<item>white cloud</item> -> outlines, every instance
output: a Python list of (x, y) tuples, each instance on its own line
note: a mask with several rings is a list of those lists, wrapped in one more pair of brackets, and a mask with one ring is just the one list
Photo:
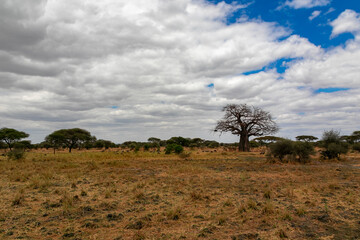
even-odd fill
[(306, 8), (311, 8), (321, 6), (325, 6), (329, 4), (330, 4), (331, 1), (329, 0), (286, 0), (285, 4), (284, 5), (295, 9)]
[[(227, 103), (250, 103), (271, 111), (283, 128), (282, 134), (296, 134), (299, 130), (294, 125), (305, 127), (310, 122), (309, 128), (323, 129), (323, 122), (334, 109), (350, 117), (345, 121), (349, 128), (357, 126), (352, 116), (360, 110), (354, 105), (348, 105), (352, 101), (358, 101), (359, 53), (359, 43), (355, 41), (349, 42), (346, 47), (327, 52), (298, 35), (293, 35), (286, 29), (276, 24), (251, 19), (239, 21), (231, 25), (226, 24), (226, 17), (237, 9), (244, 7), (222, 3), (215, 5), (202, 1), (181, 0), (177, 1), (157, 0), (119, 0), (87, 1), (77, 0), (67, 1), (47, 0), (21, 5), (6, 1), (0, 2), (0, 59), (0, 120), (4, 126), (27, 130), (34, 141), (41, 141), (45, 135), (57, 129), (75, 127), (86, 128), (99, 137), (119, 142), (127, 140), (144, 140), (152, 136), (164, 138), (178, 135), (193, 137), (213, 138), (222, 141), (237, 141), (236, 137), (228, 136), (220, 139), (209, 131), (222, 115), (221, 108)], [(325, 94), (313, 95), (311, 89), (328, 86), (353, 88), (346, 95), (334, 94), (330, 96)], [(296, 62), (290, 62), (288, 71), (283, 75), (268, 67), (278, 59), (297, 58)], [(265, 66), (265, 71), (246, 76), (241, 73), (263, 69)], [(329, 119), (328, 126), (339, 126), (342, 122)], [(208, 84), (214, 84), (214, 88), (209, 89)], [(298, 112), (307, 112), (300, 116)]]
[(317, 17), (321, 14), (321, 11), (320, 11), (316, 10), (318, 11), (313, 11), (310, 17), (309, 18), (310, 22), (311, 21)]
[(334, 37), (342, 33), (350, 32), (351, 33), (356, 34), (354, 35), (359, 34), (360, 30), (360, 17), (359, 13), (356, 12), (348, 9), (341, 13), (339, 17), (330, 23), (330, 24), (333, 28), (332, 32), (331, 37)]

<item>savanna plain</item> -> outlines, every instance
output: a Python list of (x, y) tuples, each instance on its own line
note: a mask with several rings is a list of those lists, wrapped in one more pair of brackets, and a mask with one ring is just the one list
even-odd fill
[(0, 239), (109, 239), (113, 240), (128, 239), (282, 239), (360, 239), (360, 153), (349, 153), (340, 160), (324, 161), (315, 155), (309, 164), (281, 163), (268, 163), (265, 156), (256, 150), (248, 153), (230, 152), (219, 148), (215, 150), (192, 149), (189, 153), (180, 155), (151, 152), (134, 152), (117, 149), (106, 151), (75, 151), (71, 153), (40, 150), (28, 152), (23, 160), (9, 160), (4, 156), (0, 157)]

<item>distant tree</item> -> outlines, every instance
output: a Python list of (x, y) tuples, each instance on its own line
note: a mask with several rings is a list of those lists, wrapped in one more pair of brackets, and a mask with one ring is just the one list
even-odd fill
[[(157, 149), (158, 152), (160, 152), (160, 146), (161, 146), (163, 141), (161, 139), (153, 137), (150, 137), (148, 140), (149, 143), (150, 141), (149, 148), (153, 148)], [(144, 151), (147, 147), (144, 146)]]
[(324, 131), (322, 138), (322, 143), (325, 150), (321, 152), (323, 158), (333, 159), (334, 158), (340, 159), (340, 155), (342, 154), (346, 154), (348, 150), (348, 144), (345, 142), (341, 141), (341, 139), (340, 132), (335, 130), (331, 130), (327, 131)]
[(153, 137), (149, 137), (151, 138), (148, 138), (148, 142), (155, 143), (160, 143), (161, 139)]
[(356, 151), (360, 152), (360, 143), (354, 143), (352, 148), (353, 148), (354, 151)]
[(323, 132), (322, 139), (321, 139), (325, 147), (332, 143), (340, 143), (341, 141), (341, 139), (340, 132), (336, 130), (328, 130)]
[(91, 138), (82, 143), (78, 146), (80, 148), (78, 149), (83, 148), (84, 148), (88, 150), (89, 149), (94, 148), (96, 143), (97, 139), (95, 136), (91, 136)]
[(239, 147), (239, 151), (250, 151), (249, 137), (254, 136), (261, 136), (275, 133), (279, 130), (276, 124), (272, 119), (272, 117), (269, 112), (267, 112), (257, 107), (251, 106), (244, 104), (229, 104), (222, 109), (225, 113), (224, 118), (217, 122), (214, 132), (231, 132), (232, 134), (240, 136)]
[(220, 146), (220, 143), (216, 141), (213, 141), (207, 140), (203, 142), (203, 146), (204, 145), (207, 147), (212, 148), (216, 148)]
[(340, 141), (346, 142), (350, 144), (353, 144), (355, 139), (354, 140), (354, 136), (348, 135), (343, 135), (340, 137)]
[(173, 137), (166, 141), (167, 144), (176, 144), (182, 146), (188, 147), (190, 145), (191, 141), (189, 138), (180, 137), (180, 136), (178, 137)]
[(204, 143), (206, 141), (200, 138), (194, 138), (190, 140), (190, 145), (188, 146), (193, 147), (201, 147)]
[(10, 150), (11, 151), (14, 144), (24, 138), (30, 137), (28, 136), (30, 135), (24, 132), (9, 128), (1, 128), (0, 131), (0, 140), (1, 140), (6, 143)]
[(354, 131), (351, 136), (352, 136), (354, 142), (360, 142), (360, 131)]
[(65, 145), (65, 137), (63, 131), (59, 131), (61, 130), (57, 131), (56, 131), (49, 135), (45, 137), (45, 141), (43, 142), (43, 146), (47, 149), (52, 146), (53, 150), (54, 155), (56, 150), (57, 149), (62, 146)]
[(95, 140), (93, 144), (94, 147), (101, 149), (103, 148), (108, 149), (112, 147), (114, 147), (117, 145), (111, 141), (107, 140), (99, 139), (100, 140)]
[(73, 148), (80, 145), (85, 142), (91, 140), (92, 137), (90, 133), (86, 130), (78, 128), (74, 128), (72, 129), (63, 129), (55, 131), (51, 134), (46, 137), (46, 139), (47, 139), (55, 145), (52, 146), (62, 145), (66, 146), (69, 150), (70, 154)]
[(283, 140), (284, 139), (279, 137), (273, 136), (261, 136), (263, 137), (254, 138), (253, 140), (257, 142), (261, 145), (263, 146), (264, 145), (268, 145), (269, 143), (273, 143), (279, 141), (279, 140)]
[(177, 154), (179, 154), (183, 152), (184, 150), (182, 146), (175, 143), (171, 143), (173, 144), (168, 144), (165, 149), (165, 154), (169, 154), (173, 152)]
[(149, 151), (150, 147), (150, 144), (146, 144), (148, 143), (144, 144), (143, 148), (145, 152), (146, 151)]
[(261, 146), (261, 144), (259, 142), (252, 140), (250, 142), (249, 140), (250, 148), (256, 148)]
[(21, 140), (23, 141), (19, 141), (14, 144), (14, 148), (23, 149), (23, 150), (28, 149), (30, 149), (34, 146), (32, 145), (30, 140)]
[(296, 139), (297, 141), (301, 141), (310, 142), (317, 140), (318, 138), (314, 136), (308, 135), (299, 135), (301, 136), (297, 136)]

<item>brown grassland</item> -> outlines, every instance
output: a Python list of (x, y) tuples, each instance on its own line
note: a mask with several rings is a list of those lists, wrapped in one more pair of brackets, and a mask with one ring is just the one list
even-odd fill
[(266, 162), (266, 158), (258, 152), (243, 153), (233, 152), (223, 152), (220, 148), (216, 152), (193, 150), (190, 156), (168, 155), (149, 152), (125, 152), (115, 150), (102, 152), (90, 151), (75, 151), (71, 154), (63, 152), (53, 154), (49, 151), (28, 152), (23, 160), (9, 160), (0, 156), (0, 239), (141, 239), (327, 239), (360, 239), (360, 154), (350, 153), (340, 161), (320, 161), (316, 156), (310, 164), (271, 164)]

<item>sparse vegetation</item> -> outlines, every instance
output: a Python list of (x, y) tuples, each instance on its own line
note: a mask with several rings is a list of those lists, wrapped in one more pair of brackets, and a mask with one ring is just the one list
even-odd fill
[[(233, 152), (229, 146), (208, 149), (191, 147), (191, 140), (188, 148), (182, 146), (184, 152), (180, 154), (165, 154), (166, 144), (157, 152), (158, 144), (134, 153), (127, 148), (120, 148), (107, 151), (76, 149), (70, 154), (63, 150), (53, 154), (51, 149), (43, 149), (28, 151), (21, 161), (9, 161), (6, 155), (0, 156), (0, 238), (21, 238), (25, 236), (30, 239), (95, 239), (100, 235), (110, 239), (277, 239), (320, 239), (324, 236), (332, 236), (338, 239), (359, 239), (359, 232), (357, 227), (360, 211), (357, 206), (360, 194), (359, 162), (360, 156), (357, 152), (347, 154), (343, 162), (317, 161), (305, 165), (293, 164), (270, 164), (266, 162), (266, 156), (258, 151), (247, 153)], [(290, 151), (282, 155), (282, 162), (292, 161), (305, 162), (312, 149), (306, 145), (312, 143), (287, 141)], [(185, 143), (180, 137), (172, 140)]]

